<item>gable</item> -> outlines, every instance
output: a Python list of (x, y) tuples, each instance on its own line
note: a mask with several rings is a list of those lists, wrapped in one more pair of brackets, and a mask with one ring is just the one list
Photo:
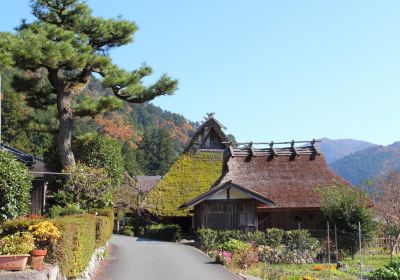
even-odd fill
[(222, 150), (228, 147), (227, 141), (228, 143), (230, 140), (224, 132), (225, 127), (222, 126), (214, 117), (210, 117), (198, 128), (190, 142), (186, 148), (184, 152), (197, 152), (201, 149), (218, 150)]
[(217, 134), (214, 128), (212, 128), (208, 134), (203, 141), (204, 142), (200, 145), (200, 149), (224, 149), (225, 147), (225, 146), (222, 142), (222, 141), (221, 137)]

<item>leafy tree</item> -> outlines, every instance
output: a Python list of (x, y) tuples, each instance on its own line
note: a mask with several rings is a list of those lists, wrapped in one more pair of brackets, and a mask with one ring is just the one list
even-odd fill
[(30, 200), (31, 181), (31, 177), (25, 165), (19, 162), (9, 153), (1, 151), (0, 152), (0, 220), (14, 219), (20, 216), (28, 213)]
[(359, 223), (361, 223), (362, 238), (362, 246), (365, 246), (374, 235), (375, 225), (373, 218), (373, 213), (370, 207), (370, 201), (367, 195), (361, 191), (344, 186), (333, 186), (322, 191), (322, 211), (331, 224), (337, 226), (338, 232), (338, 247), (344, 252), (354, 257), (358, 250), (359, 246), (359, 238), (358, 233)]
[(111, 179), (114, 186), (119, 186), (123, 180), (124, 168), (124, 164), (121, 149), (121, 145), (116, 141), (106, 136), (95, 134), (87, 134), (77, 139), (74, 149), (78, 160), (91, 167), (103, 168)]
[(168, 131), (161, 129), (154, 129), (145, 131), (142, 141), (139, 146), (138, 151), (138, 161), (142, 169), (146, 174), (151, 175), (162, 175), (167, 172), (170, 167), (176, 158), (176, 155), (172, 141)]
[(131, 147), (129, 143), (125, 142), (123, 146), (122, 147), (122, 152), (124, 159), (124, 163), (125, 171), (131, 176), (135, 176), (143, 174), (143, 172), (140, 168), (139, 164), (136, 159), (137, 155), (136, 151)]
[[(24, 21), (19, 27), (15, 35), (2, 33), (0, 37), (1, 42), (10, 42), (6, 47), (1, 43), (1, 51), (6, 48), (0, 57), (0, 63), (10, 64), (15, 60), (17, 66), (27, 70), (25, 79), (32, 81), (23, 84), (31, 87), (34, 99), (45, 102), (39, 102), (44, 106), (55, 101), (57, 107), (59, 124), (58, 129), (58, 141), (57, 146), (61, 167), (74, 166), (76, 161), (71, 146), (73, 122), (74, 117), (93, 116), (104, 111), (120, 108), (122, 104), (114, 97), (133, 103), (141, 103), (151, 100), (160, 95), (172, 94), (176, 88), (178, 82), (164, 75), (154, 84), (148, 87), (143, 85), (142, 79), (152, 73), (152, 69), (145, 65), (134, 71), (128, 72), (118, 68), (111, 60), (109, 54), (110, 50), (130, 43), (137, 27), (134, 23), (121, 19), (105, 19), (93, 16), (90, 9), (83, 0), (32, 0), (32, 13), (37, 19), (31, 23)], [(105, 87), (111, 88), (115, 97), (106, 96), (96, 100), (89, 98), (75, 107), (73, 102), (77, 96), (84, 91), (94, 73), (100, 74), (103, 78), (102, 82)]]
[(114, 188), (111, 180), (104, 169), (100, 168), (90, 167), (82, 163), (78, 163), (74, 166), (70, 166), (62, 171), (70, 174), (68, 179), (61, 189), (59, 189), (56, 195), (59, 206), (66, 206), (71, 208), (72, 205), (76, 205), (81, 209), (89, 210), (91, 209), (108, 207), (112, 205), (112, 189)]

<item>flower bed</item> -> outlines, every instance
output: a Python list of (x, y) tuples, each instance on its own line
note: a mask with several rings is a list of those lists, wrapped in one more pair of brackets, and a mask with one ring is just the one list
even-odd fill
[(261, 262), (272, 264), (298, 264), (311, 263), (315, 262), (317, 256), (320, 251), (320, 246), (318, 241), (310, 235), (309, 231), (301, 230), (285, 231), (278, 229), (269, 229), (264, 232), (242, 233), (236, 230), (224, 231), (217, 231), (205, 228), (197, 230), (197, 237), (200, 247), (218, 262), (225, 264), (231, 263), (245, 270), (254, 263)]

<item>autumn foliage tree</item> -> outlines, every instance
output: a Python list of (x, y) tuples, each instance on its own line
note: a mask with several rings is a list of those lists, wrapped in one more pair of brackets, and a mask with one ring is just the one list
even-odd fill
[[(56, 102), (58, 114), (58, 136), (57, 147), (60, 163), (63, 168), (75, 165), (75, 159), (71, 146), (73, 123), (74, 117), (93, 116), (105, 111), (120, 108), (122, 103), (117, 100), (122, 100), (132, 103), (142, 103), (153, 99), (158, 96), (172, 94), (177, 86), (177, 81), (165, 75), (152, 85), (148, 86), (143, 85), (142, 79), (152, 73), (152, 69), (145, 65), (134, 71), (128, 72), (113, 64), (109, 55), (109, 51), (132, 42), (134, 34), (137, 30), (137, 26), (132, 22), (118, 18), (114, 19), (107, 19), (93, 16), (91, 10), (83, 0), (32, 0), (32, 12), (36, 19), (30, 23), (23, 21), (15, 34), (7, 33), (0, 33), (0, 66), (13, 64), (27, 71), (24, 84), (27, 88), (44, 106)], [(112, 89), (113, 97), (107, 96), (94, 100), (88, 97), (78, 105), (74, 102), (77, 96), (82, 93), (88, 84), (93, 74), (97, 74), (103, 77), (102, 82), (104, 86)]]

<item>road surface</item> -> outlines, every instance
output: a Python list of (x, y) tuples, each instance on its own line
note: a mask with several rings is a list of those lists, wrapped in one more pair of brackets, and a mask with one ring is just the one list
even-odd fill
[(147, 239), (115, 235), (111, 238), (108, 257), (105, 259), (96, 273), (95, 280), (133, 280), (137, 279), (144, 280), (239, 280), (242, 278), (230, 272), (220, 265), (213, 263), (213, 260), (198, 250), (191, 246), (176, 243), (156, 241)]

